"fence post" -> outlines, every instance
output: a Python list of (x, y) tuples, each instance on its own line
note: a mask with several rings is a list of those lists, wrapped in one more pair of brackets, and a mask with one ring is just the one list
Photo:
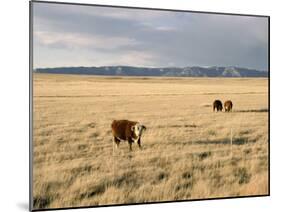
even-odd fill
[(231, 129), (231, 137), (230, 141), (231, 149), (231, 160), (232, 158), (232, 146), (233, 142), (232, 144), (233, 140), (233, 136), (232, 127)]

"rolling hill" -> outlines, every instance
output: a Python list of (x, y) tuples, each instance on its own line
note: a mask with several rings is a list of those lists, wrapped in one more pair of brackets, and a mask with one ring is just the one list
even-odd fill
[(39, 68), (34, 70), (34, 72), (39, 73), (65, 74), (93, 75), (112, 76), (154, 76), (185, 77), (268, 77), (268, 72), (259, 70), (237, 67), (221, 67), (217, 66), (207, 67), (194, 66), (181, 68), (177, 67), (153, 68), (145, 67), (123, 66), (102, 66), (100, 67), (68, 67), (46, 68)]

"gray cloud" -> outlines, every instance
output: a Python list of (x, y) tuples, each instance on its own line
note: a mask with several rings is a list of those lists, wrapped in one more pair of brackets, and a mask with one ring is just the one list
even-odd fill
[(143, 10), (112, 8), (79, 6), (52, 4), (34, 3), (34, 29), (35, 67), (74, 66), (126, 65), (162, 67), (167, 66), (187, 66), (191, 65), (210, 66), (218, 65), (229, 66), (237, 66), (267, 70), (267, 51), (268, 45), (267, 18), (255, 17), (220, 15)]

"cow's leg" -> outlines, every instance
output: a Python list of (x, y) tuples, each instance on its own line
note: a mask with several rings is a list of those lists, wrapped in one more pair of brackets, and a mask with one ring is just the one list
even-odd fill
[(133, 140), (129, 138), (128, 140), (129, 150), (132, 151), (132, 146)]
[(141, 146), (141, 139), (139, 138), (137, 142), (139, 147), (139, 149), (143, 148)]
[(128, 142), (129, 146), (129, 150), (132, 151), (132, 142)]
[(116, 145), (116, 148), (118, 148), (120, 143), (120, 140), (116, 137), (114, 137), (114, 141)]

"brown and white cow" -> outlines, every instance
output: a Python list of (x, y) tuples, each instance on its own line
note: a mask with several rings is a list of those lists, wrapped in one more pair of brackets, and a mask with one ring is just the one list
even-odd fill
[(226, 100), (224, 104), (225, 112), (229, 112), (232, 111), (233, 105), (232, 101), (231, 100), (227, 100), (227, 102)]
[(114, 137), (114, 141), (118, 149), (118, 147), (120, 142), (123, 141), (127, 141), (129, 145), (129, 149), (132, 150), (132, 143), (137, 142), (140, 149), (141, 149), (141, 137), (143, 133), (146, 129), (146, 127), (138, 122), (126, 120), (114, 120), (111, 125), (113, 137)]

